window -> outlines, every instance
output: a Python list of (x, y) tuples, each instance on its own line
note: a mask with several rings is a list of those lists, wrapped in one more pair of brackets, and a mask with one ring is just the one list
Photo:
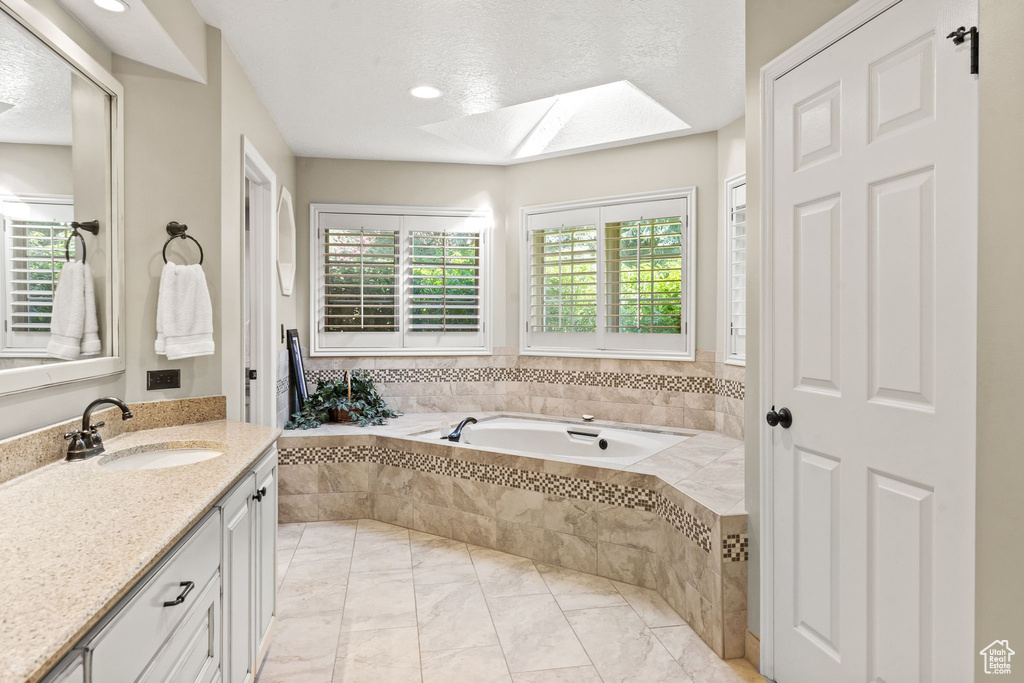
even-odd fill
[(726, 181), (725, 189), (726, 203), (725, 243), (724, 248), (723, 289), (725, 298), (726, 332), (726, 362), (741, 365), (745, 364), (746, 318), (746, 199), (745, 176), (740, 176)]
[(571, 206), (524, 208), (527, 256), (524, 260), (523, 306), (524, 318), (522, 345), (525, 354), (692, 359), (693, 293), (692, 280), (693, 233), (691, 211), (694, 190), (688, 189), (672, 193), (577, 203)]
[[(0, 355), (11, 357), (45, 356), (45, 348), (49, 339), (53, 294), (63, 265), (66, 261), (65, 245), (71, 233), (70, 223), (73, 219), (73, 199), (68, 197), (33, 198), (1, 197), (0, 202), (0, 219), (3, 227), (2, 258), (3, 279), (1, 284), (4, 309), (4, 332), (0, 346)], [(71, 259), (75, 257), (78, 242), (72, 239), (68, 246)]]
[[(312, 207), (315, 232), (312, 277), (313, 355), (397, 355), (417, 353), (480, 353), (489, 351), (486, 326), (489, 259), (485, 244), (489, 216), (464, 210), (430, 210), (395, 207), (348, 206), (319, 204)], [(415, 211), (432, 211), (432, 215), (419, 215)]]

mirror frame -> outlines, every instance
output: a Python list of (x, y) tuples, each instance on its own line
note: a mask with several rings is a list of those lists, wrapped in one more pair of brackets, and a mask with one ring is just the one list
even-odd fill
[(123, 88), (113, 75), (42, 13), (24, 0), (0, 0), (0, 12), (22, 25), (65, 60), (69, 65), (98, 86), (110, 97), (110, 134), (111, 194), (106, 215), (101, 217), (101, 235), (106, 232), (110, 256), (110, 290), (107, 294), (107, 308), (110, 312), (110, 356), (19, 368), (0, 371), (0, 396), (125, 373), (125, 331), (121, 323), (124, 316), (124, 199)]
[[(292, 296), (296, 267), (296, 251), (297, 229), (291, 192), (282, 184), (278, 206), (277, 227), (278, 233), (277, 264), (281, 293), (285, 296)], [(287, 244), (281, 238), (289, 228), (284, 226), (290, 226), (290, 240)]]

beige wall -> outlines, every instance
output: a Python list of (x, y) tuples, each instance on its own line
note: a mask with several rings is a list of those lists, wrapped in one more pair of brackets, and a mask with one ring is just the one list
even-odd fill
[[(996, 639), (1007, 639), (1016, 651), (1024, 654), (1024, 585), (1020, 569), (1024, 562), (1024, 461), (1020, 455), (1024, 440), (1024, 422), (1019, 411), (1024, 388), (1024, 359), (1016, 350), (1024, 333), (1021, 299), (1024, 288), (1024, 232), (1019, 228), (1024, 211), (1024, 130), (1019, 117), (1024, 108), (1024, 8), (1019, 0), (980, 0), (981, 53), (980, 58), (980, 182), (977, 449), (976, 587), (975, 653)], [(1002, 680), (1024, 681), (1024, 655), (1018, 654), (1013, 661), (1014, 676), (1001, 676)], [(976, 656), (976, 681), (989, 680), (982, 672), (981, 658)]]
[(746, 378), (745, 432), (746, 454), (745, 460), (746, 504), (749, 516), (750, 552), (748, 580), (748, 618), (750, 630), (756, 635), (760, 633), (759, 590), (759, 446), (758, 431), (761, 419), (759, 401), (759, 315), (760, 241), (758, 208), (760, 203), (760, 68), (854, 3), (854, 0), (746, 0), (746, 159), (748, 212), (747, 217), (747, 318), (748, 328)]
[(71, 146), (45, 145), (10, 143), (0, 143), (0, 195), (7, 194), (74, 195)]
[[(221, 278), (220, 33), (215, 29), (207, 30), (208, 86), (118, 56), (114, 62), (114, 73), (125, 89), (125, 260), (127, 348), (126, 355), (126, 400), (151, 400), (215, 394), (221, 393)], [(205, 254), (204, 267), (213, 305), (216, 354), (171, 362), (154, 352), (156, 308), (160, 274), (163, 264), (161, 249), (167, 237), (165, 225), (172, 220), (189, 225), (189, 234), (201, 242)], [(162, 391), (146, 391), (146, 370), (180, 367), (182, 388)], [(195, 263), (198, 255), (193, 242), (176, 240), (168, 250), (168, 257), (179, 263)]]
[[(243, 165), (242, 138), (246, 137), (276, 174), (279, 194), (272, 200), (275, 216), (281, 187), (287, 187), (294, 195), (296, 188), (296, 159), (249, 80), (227, 42), (220, 39), (221, 113), (221, 253), (221, 310), (223, 314), (220, 343), (224, 360), (221, 371), (223, 393), (227, 396), (228, 417), (242, 419), (243, 302), (242, 279), (243, 251), (243, 219), (241, 213), (243, 185)], [(294, 327), (294, 297), (282, 297), (276, 270), (262, 275), (272, 279), (274, 291), (278, 299), (278, 324), (274, 323), (273, 339), (277, 348), (283, 348), (277, 329), (279, 323)]]

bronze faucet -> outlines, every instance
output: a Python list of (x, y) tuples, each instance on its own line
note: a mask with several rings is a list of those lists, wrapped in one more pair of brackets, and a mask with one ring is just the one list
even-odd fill
[(127, 420), (133, 417), (131, 410), (123, 401), (115, 397), (106, 397), (92, 401), (84, 411), (81, 429), (65, 434), (64, 438), (70, 441), (66, 457), (67, 462), (88, 459), (105, 451), (98, 429), (105, 425), (103, 421), (91, 425), (91, 414), (96, 407), (107, 403), (115, 405), (122, 410), (122, 420)]

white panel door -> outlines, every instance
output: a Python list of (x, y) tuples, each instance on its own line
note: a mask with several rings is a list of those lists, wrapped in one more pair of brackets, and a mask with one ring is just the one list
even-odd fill
[(792, 426), (772, 429), (775, 678), (781, 683), (972, 681), (974, 550), (977, 179), (977, 81), (969, 72), (969, 51), (945, 38), (956, 26), (976, 24), (977, 0), (903, 0), (779, 78), (773, 86), (771, 231), (772, 317), (770, 401), (793, 412)]

